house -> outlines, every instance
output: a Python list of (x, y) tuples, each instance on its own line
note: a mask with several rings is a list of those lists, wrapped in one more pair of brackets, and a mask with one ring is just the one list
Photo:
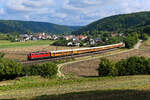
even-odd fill
[(93, 40), (97, 43), (102, 42), (102, 39), (100, 38), (96, 38)]
[(16, 39), (22, 41), (20, 42), (26, 41), (31, 39), (29, 35), (27, 34), (22, 34), (24, 35), (19, 35), (19, 39)]
[(75, 37), (75, 38), (79, 40), (83, 40), (87, 38), (87, 36), (80, 35)]
[(73, 39), (73, 35), (66, 35), (68, 36), (64, 36), (64, 37), (66, 40), (70, 40)]
[(114, 37), (118, 36), (118, 34), (116, 33), (111, 33), (111, 36)]
[(74, 43), (70, 42), (66, 45), (69, 46), (73, 46), (73, 44)]
[(95, 39), (90, 39), (90, 45), (95, 45), (96, 44), (94, 40)]
[(57, 40), (59, 37), (55, 35), (53, 35), (52, 38), (53, 40)]

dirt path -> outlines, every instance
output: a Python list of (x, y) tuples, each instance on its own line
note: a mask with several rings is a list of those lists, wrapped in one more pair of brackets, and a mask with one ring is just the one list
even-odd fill
[(143, 40), (139, 40), (138, 42), (134, 47), (134, 49), (139, 49), (140, 45), (141, 47), (142, 41)]

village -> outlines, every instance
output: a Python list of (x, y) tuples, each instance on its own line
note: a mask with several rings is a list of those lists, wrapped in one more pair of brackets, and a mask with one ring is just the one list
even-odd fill
[[(110, 40), (112, 38), (121, 37), (125, 34), (121, 33), (122, 34), (114, 33), (110, 33), (110, 34), (106, 36), (102, 36), (100, 35), (94, 38), (93, 36), (81, 35), (66, 35), (60, 34), (62, 35), (58, 34), (60, 35), (56, 34), (58, 35), (54, 34), (43, 33), (45, 32), (41, 33), (31, 34), (25, 34), (19, 35), (19, 37), (15, 39), (15, 40), (19, 42), (23, 42), (31, 40), (33, 41), (44, 40), (50, 40), (61, 41), (61, 43), (64, 43), (60, 40), (64, 40), (66, 43), (67, 44), (61, 46), (84, 46), (91, 45), (95, 46), (97, 45), (101, 45), (105, 44), (105, 42)], [(57, 43), (56, 44), (57, 46)]]

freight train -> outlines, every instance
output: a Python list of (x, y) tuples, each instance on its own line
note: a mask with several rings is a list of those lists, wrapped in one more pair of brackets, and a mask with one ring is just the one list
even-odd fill
[(54, 51), (46, 52), (35, 52), (29, 53), (27, 57), (29, 61), (30, 60), (34, 60), (39, 59), (49, 58), (58, 57), (65, 56), (74, 55), (86, 53), (95, 52), (107, 50), (115, 48), (120, 48), (125, 46), (124, 43), (120, 43), (116, 44), (103, 46), (95, 47), (81, 48), (77, 49), (63, 50)]

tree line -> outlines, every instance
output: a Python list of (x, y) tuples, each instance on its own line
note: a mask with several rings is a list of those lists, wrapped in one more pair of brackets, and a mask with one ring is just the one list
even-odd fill
[(2, 58), (4, 57), (4, 53), (0, 53), (0, 81), (5, 80), (14, 79), (18, 77), (29, 76), (39, 75), (45, 78), (51, 78), (56, 76), (57, 72), (57, 65), (51, 62), (40, 64), (35, 64), (27, 66), (25, 66), (15, 61), (8, 59)]
[(99, 67), (98, 69), (99, 75), (100, 77), (107, 76), (118, 76), (133, 75), (150, 75), (150, 59), (144, 57), (140, 57), (134, 56), (132, 57), (131, 57), (127, 59), (123, 59), (117, 62), (114, 62), (109, 60), (105, 58), (102, 58), (101, 60), (101, 64), (100, 62)]

